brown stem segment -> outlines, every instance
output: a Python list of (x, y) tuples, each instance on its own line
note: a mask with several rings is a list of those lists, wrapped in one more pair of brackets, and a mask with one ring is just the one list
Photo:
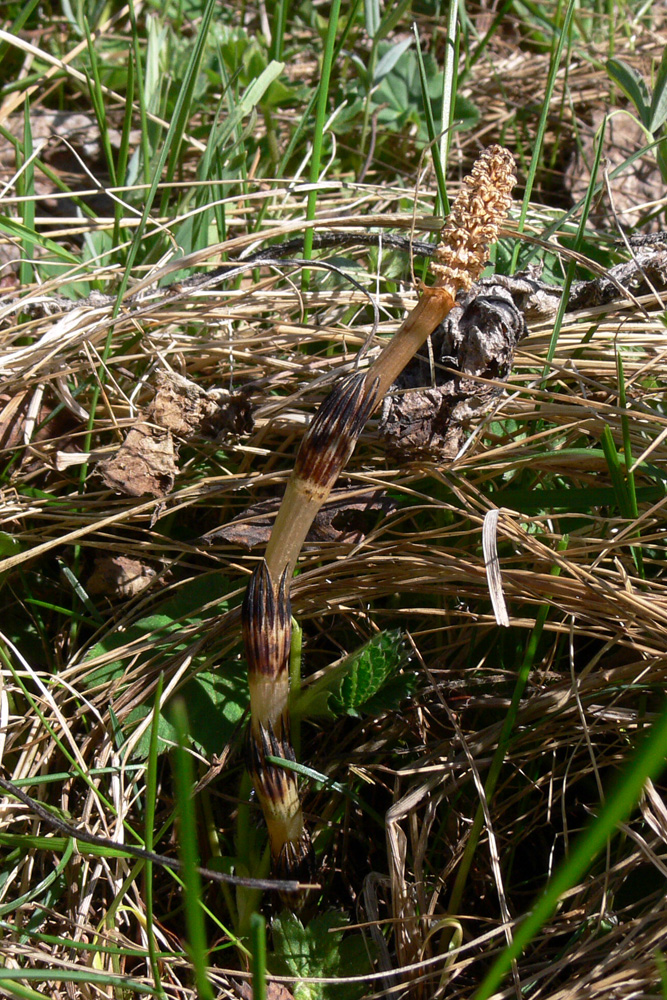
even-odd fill
[(291, 636), (291, 610), (286, 572), (282, 575), (278, 588), (274, 588), (266, 563), (262, 561), (255, 569), (247, 589), (242, 608), (242, 628), (248, 667), (251, 716), (248, 755), (248, 764), (268, 828), (274, 871), (290, 871), (293, 878), (308, 882), (315, 871), (311, 842), (304, 825), (296, 777), (294, 773), (269, 763), (266, 758), (271, 755), (295, 761), (291, 745), (288, 713), (289, 679), (288, 666)]
[(483, 153), (464, 182), (443, 230), (431, 269), (436, 279), (432, 287), (423, 287), (421, 298), (367, 373), (360, 372), (346, 378), (325, 399), (304, 438), (268, 543), (264, 562), (254, 571), (243, 606), (243, 631), (249, 670), (252, 720), (250, 738), (249, 765), (268, 826), (274, 866), (281, 877), (311, 877), (313, 856), (309, 835), (304, 827), (295, 774), (267, 763), (267, 755), (295, 760), (289, 737), (288, 699), (289, 695), (288, 664), (291, 632), (288, 582), (310, 526), (351, 455), (365, 423), (403, 368), (454, 306), (458, 292), (468, 290), (484, 269), (489, 246), (495, 241), (511, 203), (511, 192), (516, 181), (511, 153), (495, 145)]
[(265, 554), (267, 565), (273, 579), (279, 579), (285, 571), (291, 574), (308, 531), (317, 512), (326, 500), (342, 469), (347, 462), (370, 414), (379, 400), (376, 383), (369, 381), (369, 373), (355, 373), (339, 383), (322, 403), (301, 444)]

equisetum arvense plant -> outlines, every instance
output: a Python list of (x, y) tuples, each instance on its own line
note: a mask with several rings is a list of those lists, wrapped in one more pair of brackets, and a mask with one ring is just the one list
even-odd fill
[(290, 741), (289, 704), (289, 659), (291, 636), (290, 579), (309, 528), (353, 451), (365, 423), (403, 368), (455, 305), (457, 293), (468, 291), (486, 264), (489, 246), (496, 241), (511, 204), (511, 192), (516, 182), (514, 158), (506, 149), (498, 145), (489, 147), (475, 163), (452, 207), (431, 265), (434, 284), (421, 287), (420, 300), (368, 370), (354, 373), (339, 383), (321, 405), (302, 442), (264, 556), (252, 575), (243, 604), (243, 634), (249, 674), (251, 721), (249, 740), (249, 767), (268, 828), (274, 872), (277, 877), (309, 880), (316, 870), (310, 836), (304, 824), (295, 773), (268, 762), (269, 756), (295, 761)]

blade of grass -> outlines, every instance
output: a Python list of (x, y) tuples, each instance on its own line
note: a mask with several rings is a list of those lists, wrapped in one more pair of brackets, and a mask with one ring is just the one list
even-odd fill
[[(319, 83), (310, 167), (310, 180), (312, 187), (308, 195), (306, 221), (312, 221), (315, 217), (318, 192), (316, 185), (319, 179), (322, 155), (324, 126), (326, 121), (329, 89), (341, 4), (341, 0), (333, 0), (329, 12), (326, 38)], [(308, 227), (305, 234), (303, 255), (306, 260), (311, 258), (313, 238), (312, 229)], [(302, 273), (302, 289), (307, 290), (310, 280), (310, 272), (305, 268)]]
[[(523, 232), (535, 180), (542, 152), (547, 125), (549, 120), (551, 99), (554, 92), (562, 54), (569, 32), (574, 11), (576, 7), (576, 0), (568, 0), (565, 15), (562, 26), (555, 39), (550, 59), (549, 72), (543, 98), (542, 109), (538, 123), (533, 150), (517, 227), (519, 233)], [(515, 272), (520, 250), (520, 245), (517, 240), (510, 267), (510, 274)]]
[(131, 29), (131, 50), (130, 59), (133, 59), (133, 63), (136, 73), (136, 85), (139, 108), (140, 126), (141, 165), (143, 174), (143, 181), (145, 185), (150, 185), (151, 181), (150, 163), (151, 159), (148, 120), (149, 121), (146, 99), (144, 76), (140, 47), (140, 36), (138, 31), (134, 4), (134, 0), (129, 0), (128, 7)]
[[(439, 151), (443, 174), (446, 178), (448, 164), (452, 125), (454, 120), (458, 74), (459, 24), (459, 7), (458, 0), (450, 0), (447, 23), (446, 40), (443, 68), (443, 106), (441, 124), (441, 135)], [(439, 204), (436, 204), (436, 215), (449, 213), (449, 204), (445, 187), (439, 189)]]
[[(9, 35), (13, 35), (18, 36), (26, 23), (39, 3), (39, 0), (30, 0), (22, 5), (19, 12), (8, 31)], [(0, 63), (1, 65), (10, 47), (8, 41), (4, 40), (0, 42)], [(19, 86), (23, 88), (27, 86), (26, 78), (22, 78), (19, 82)], [(7, 92), (3, 86), (2, 93)]]
[[(87, 969), (77, 970), (58, 968), (55, 965), (49, 969), (29, 968), (19, 970), (14, 969), (0, 968), (0, 987), (4, 990), (8, 990), (7, 983), (14, 984), (17, 971), (20, 971), (20, 979), (44, 984), (61, 983), (78, 983), (99, 986), (108, 986), (153, 996), (155, 992), (153, 988), (129, 976), (98, 972), (91, 968)], [(25, 996), (37, 996), (42, 1000), (43, 995), (31, 992)], [(49, 995), (54, 996), (51, 991)]]
[[(289, 665), (290, 683), (290, 702), (293, 703), (299, 697), (301, 690), (301, 679), (303, 631), (296, 619), (292, 617), (292, 626)], [(292, 716), (291, 734), (293, 747), (297, 760), (301, 754), (301, 718)]]
[(74, 852), (74, 840), (70, 839), (58, 864), (51, 872), (34, 887), (10, 902), (0, 906), (0, 917), (4, 916), (10, 913), (18, 912), (20, 908), (25, 906), (32, 901), (37, 900), (62, 873), (68, 864)]
[[(154, 831), (157, 789), (158, 734), (159, 730), (160, 712), (164, 675), (160, 673), (156, 686), (149, 742), (149, 750), (147, 762), (145, 792), (145, 814), (144, 841), (146, 850), (152, 852), (154, 847)], [(145, 877), (144, 892), (146, 931), (149, 958), (155, 989), (163, 995), (155, 935), (153, 928), (154, 917), (153, 894), (153, 862), (146, 860), (145, 865)]]
[[(570, 291), (576, 268), (576, 261), (572, 258), (568, 264), (561, 297), (547, 351), (543, 373), (542, 387), (544, 385), (549, 373), (549, 369), (555, 353), (562, 323), (567, 307)], [(606, 116), (600, 129), (595, 158), (587, 191), (583, 202), (581, 216), (574, 244), (574, 252), (580, 252), (583, 241), (596, 184), (595, 180), (599, 170), (602, 154), (604, 137), (607, 121)], [(514, 252), (518, 250), (518, 242)]]
[(23, 286), (31, 285), (34, 275), (34, 266), (31, 262), (35, 255), (35, 248), (32, 238), (28, 236), (29, 232), (34, 238), (35, 230), (35, 193), (32, 131), (30, 115), (30, 101), (26, 94), (24, 106), (24, 131), (22, 164), (24, 168), (21, 174), (19, 192), (27, 199), (23, 202), (22, 211), (22, 221), (25, 228), (26, 234), (22, 241), (22, 256), (19, 273), (19, 280)]
[(384, 828), (385, 822), (383, 817), (371, 807), (366, 804), (353, 790), (310, 767), (299, 763), (271, 755), (267, 755), (266, 759), (270, 763), (295, 773), (309, 780), (317, 782), (350, 799), (377, 822), (380, 827)]
[[(132, 110), (134, 99), (135, 80), (134, 61), (130, 52), (127, 63), (126, 98), (118, 157), (116, 174), (119, 184), (128, 184), (128, 169), (130, 145), (130, 137), (132, 125)], [(120, 203), (115, 200), (114, 205), (114, 216), (113, 245), (117, 246), (121, 242), (120, 231), (120, 224), (124, 211)]]
[(250, 919), (250, 940), (252, 980), (253, 1000), (266, 1000), (267, 994), (266, 936), (266, 920), (260, 913), (253, 913)]
[(179, 820), (179, 851), (183, 867), (181, 873), (184, 885), (183, 898), (190, 954), (198, 996), (204, 1000), (213, 1000), (213, 992), (207, 971), (207, 956), (206, 933), (204, 922), (201, 879), (198, 870), (199, 866), (196, 825), (192, 793), (194, 778), (191, 758), (186, 749), (188, 727), (187, 716), (184, 702), (178, 698), (172, 702), (172, 722), (177, 733), (178, 745), (174, 753), (174, 772), (176, 803)]
[(609, 471), (618, 506), (622, 516), (631, 519), (631, 504), (628, 490), (617, 448), (609, 427), (606, 423), (602, 432), (601, 443)]
[(289, 0), (278, 0), (275, 6), (272, 25), (272, 40), (271, 55), (274, 60), (281, 61), (283, 52)]
[[(428, 90), (428, 83), (422, 55), (417, 24), (413, 26), (416, 43), (416, 49), (419, 71), (423, 105), (425, 116), (430, 149), (436, 176), (438, 192), (434, 209), (434, 215), (449, 213), (449, 204), (446, 189), (446, 178), (441, 149), (438, 143), (438, 134), (436, 128)], [(446, 136), (442, 137), (446, 145)]]
[(91, 101), (100, 132), (101, 143), (109, 173), (111, 187), (116, 187), (118, 182), (116, 172), (114, 158), (111, 145), (98, 57), (92, 38), (87, 18), (84, 16), (83, 20), (88, 49), (88, 55), (90, 60), (91, 74), (86, 73)]

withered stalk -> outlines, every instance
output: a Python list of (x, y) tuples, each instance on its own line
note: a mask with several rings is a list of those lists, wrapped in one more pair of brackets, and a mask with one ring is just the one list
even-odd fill
[(435, 277), (434, 285), (422, 288), (420, 300), (368, 371), (346, 377), (324, 400), (303, 440), (272, 531), (263, 561), (253, 574), (243, 608), (244, 638), (249, 670), (251, 705), (250, 767), (269, 830), (274, 869), (282, 877), (311, 877), (313, 856), (308, 833), (304, 828), (295, 775), (266, 763), (267, 754), (295, 759), (290, 743), (288, 718), (290, 623), (288, 583), (310, 526), (352, 453), (366, 421), (410, 359), (453, 308), (458, 292), (468, 290), (484, 269), (490, 244), (497, 240), (499, 229), (509, 210), (515, 179), (513, 157), (501, 146), (492, 146), (481, 155), (464, 183), (444, 227), (431, 269)]

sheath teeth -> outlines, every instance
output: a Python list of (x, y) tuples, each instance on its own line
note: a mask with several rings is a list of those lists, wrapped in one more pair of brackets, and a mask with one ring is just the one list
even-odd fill
[(253, 571), (245, 596), (242, 608), (242, 627), (246, 656), (250, 675), (276, 678), (287, 673), (291, 636), (291, 607), (287, 582), (287, 574), (283, 571), (277, 594), (264, 559)]
[(325, 499), (352, 453), (368, 418), (378, 401), (376, 383), (368, 384), (368, 373), (351, 374), (335, 387), (321, 405), (299, 449), (294, 468), (294, 478), (300, 481), (300, 490), (310, 496), (321, 496)]

